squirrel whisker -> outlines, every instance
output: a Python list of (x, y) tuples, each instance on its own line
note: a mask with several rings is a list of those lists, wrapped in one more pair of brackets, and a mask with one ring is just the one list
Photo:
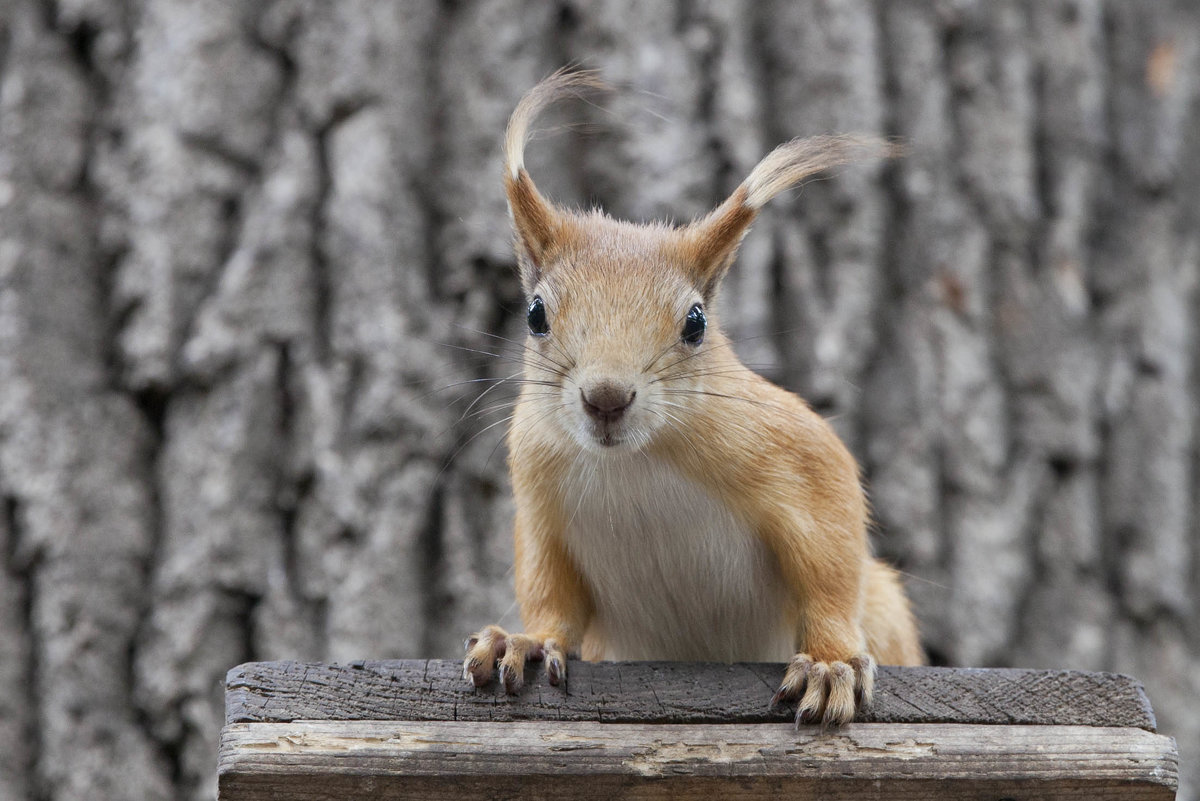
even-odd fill
[(718, 369), (698, 370), (669, 375), (665, 375), (659, 376), (649, 381), (650, 384), (695, 378), (723, 376), (733, 376), (743, 380), (751, 380), (745, 377), (745, 371), (735, 368), (727, 368), (725, 369)]
[(572, 362), (570, 365), (565, 365), (551, 359), (531, 348), (525, 343), (490, 332), (468, 328), (464, 326), (459, 326), (467, 330), (514, 345), (529, 353), (546, 359), (565, 371), (569, 371), (573, 364), (573, 360), (565, 351), (560, 344), (552, 340), (551, 344), (564, 358), (568, 362)]
[[(442, 346), (458, 350), (494, 357), (517, 364), (525, 364), (524, 360), (518, 357), (501, 352), (496, 352), (448, 343), (437, 343)], [(522, 346), (528, 353), (543, 359), (555, 368), (542, 366), (540, 368), (565, 378), (566, 372), (569, 368), (546, 356), (530, 349), (526, 346)]]
[(720, 393), (707, 390), (691, 389), (665, 389), (663, 394), (675, 394), (698, 395), (741, 401), (764, 407), (772, 408), (783, 410), (782, 406), (777, 405), (751, 398), (724, 393)]
[(485, 397), (491, 392), (517, 378), (524, 371), (520, 371), (512, 374), (501, 381), (494, 383), (482, 391), (467, 407), (463, 412), (459, 419), (460, 422), (468, 417), (474, 407)]

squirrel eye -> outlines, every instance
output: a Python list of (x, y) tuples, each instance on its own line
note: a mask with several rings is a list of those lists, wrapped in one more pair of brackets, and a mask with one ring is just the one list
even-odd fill
[(527, 322), (531, 334), (537, 336), (545, 336), (549, 331), (549, 325), (546, 314), (544, 302), (540, 296), (535, 296), (528, 306), (527, 313)]
[(687, 314), (681, 336), (682, 340), (691, 345), (699, 345), (703, 340), (707, 324), (706, 318), (701, 305), (697, 303), (693, 305)]

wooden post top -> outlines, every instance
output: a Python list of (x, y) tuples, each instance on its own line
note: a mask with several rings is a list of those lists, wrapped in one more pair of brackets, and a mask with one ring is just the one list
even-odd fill
[(229, 671), (218, 770), (222, 801), (330, 801), (348, 798), (469, 800), (502, 797), (596, 799), (824, 798), (829, 799), (1052, 799), (1172, 801), (1178, 784), (1178, 753), (1173, 739), (1155, 733), (1155, 718), (1140, 682), (1118, 674), (1008, 669), (880, 668), (873, 706), (845, 727), (792, 726), (792, 710), (767, 708), (783, 672), (783, 664), (569, 663), (567, 685), (551, 688), (540, 665), (529, 666), (523, 691), (510, 697), (494, 686), (474, 690), (464, 682), (459, 661), (397, 660), (330, 664), (287, 662), (246, 663)]
[[(768, 703), (783, 675), (783, 664), (731, 664), (652, 662), (569, 662), (565, 687), (551, 687), (539, 665), (527, 667), (525, 686), (517, 696), (507, 696), (495, 684), (474, 690), (463, 680), (461, 663), (449, 660), (385, 660), (334, 664), (291, 662), (247, 662), (228, 671), (226, 689), (226, 722), (286, 722), (295, 720), (556, 721), (620, 723), (703, 724), (790, 722), (791, 709), (768, 709)], [(1156, 728), (1154, 713), (1140, 681), (1121, 674), (1056, 670), (880, 667), (872, 707), (859, 715), (856, 722), (1065, 725), (1131, 727), (1153, 732)]]

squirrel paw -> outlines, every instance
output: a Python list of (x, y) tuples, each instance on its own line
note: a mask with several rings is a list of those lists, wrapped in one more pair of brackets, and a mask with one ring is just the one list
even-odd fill
[(820, 722), (822, 726), (840, 725), (850, 722), (858, 709), (871, 703), (876, 665), (872, 657), (866, 654), (860, 654), (844, 661), (818, 662), (807, 654), (799, 653), (790, 660), (782, 683), (770, 703), (773, 707), (781, 702), (799, 700), (795, 715), (795, 725)]
[(566, 656), (561, 647), (552, 639), (542, 639), (520, 633), (509, 633), (498, 626), (490, 625), (468, 639), (465, 644), (467, 654), (464, 663), (463, 678), (475, 687), (485, 686), (491, 681), (494, 668), (506, 693), (517, 694), (524, 684), (524, 669), (526, 661), (545, 661), (549, 683), (558, 686), (566, 676)]

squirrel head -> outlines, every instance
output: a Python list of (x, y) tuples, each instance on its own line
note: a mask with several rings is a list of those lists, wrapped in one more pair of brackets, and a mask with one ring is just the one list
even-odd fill
[(558, 208), (541, 195), (524, 166), (524, 150), (534, 118), (552, 102), (606, 86), (591, 72), (561, 70), (535, 86), (517, 105), (506, 131), (504, 183), (512, 219), (521, 281), (527, 298), (526, 386), (522, 401), (538, 405), (543, 422), (559, 427), (583, 449), (606, 452), (639, 450), (649, 445), (662, 430), (685, 430), (717, 386), (741, 367), (717, 325), (714, 307), (720, 284), (759, 209), (771, 198), (820, 170), (866, 157), (893, 155), (894, 146), (877, 138), (849, 136), (803, 138), (783, 144), (766, 156), (735, 191), (709, 214), (685, 226), (618, 222), (599, 211), (580, 213)]

